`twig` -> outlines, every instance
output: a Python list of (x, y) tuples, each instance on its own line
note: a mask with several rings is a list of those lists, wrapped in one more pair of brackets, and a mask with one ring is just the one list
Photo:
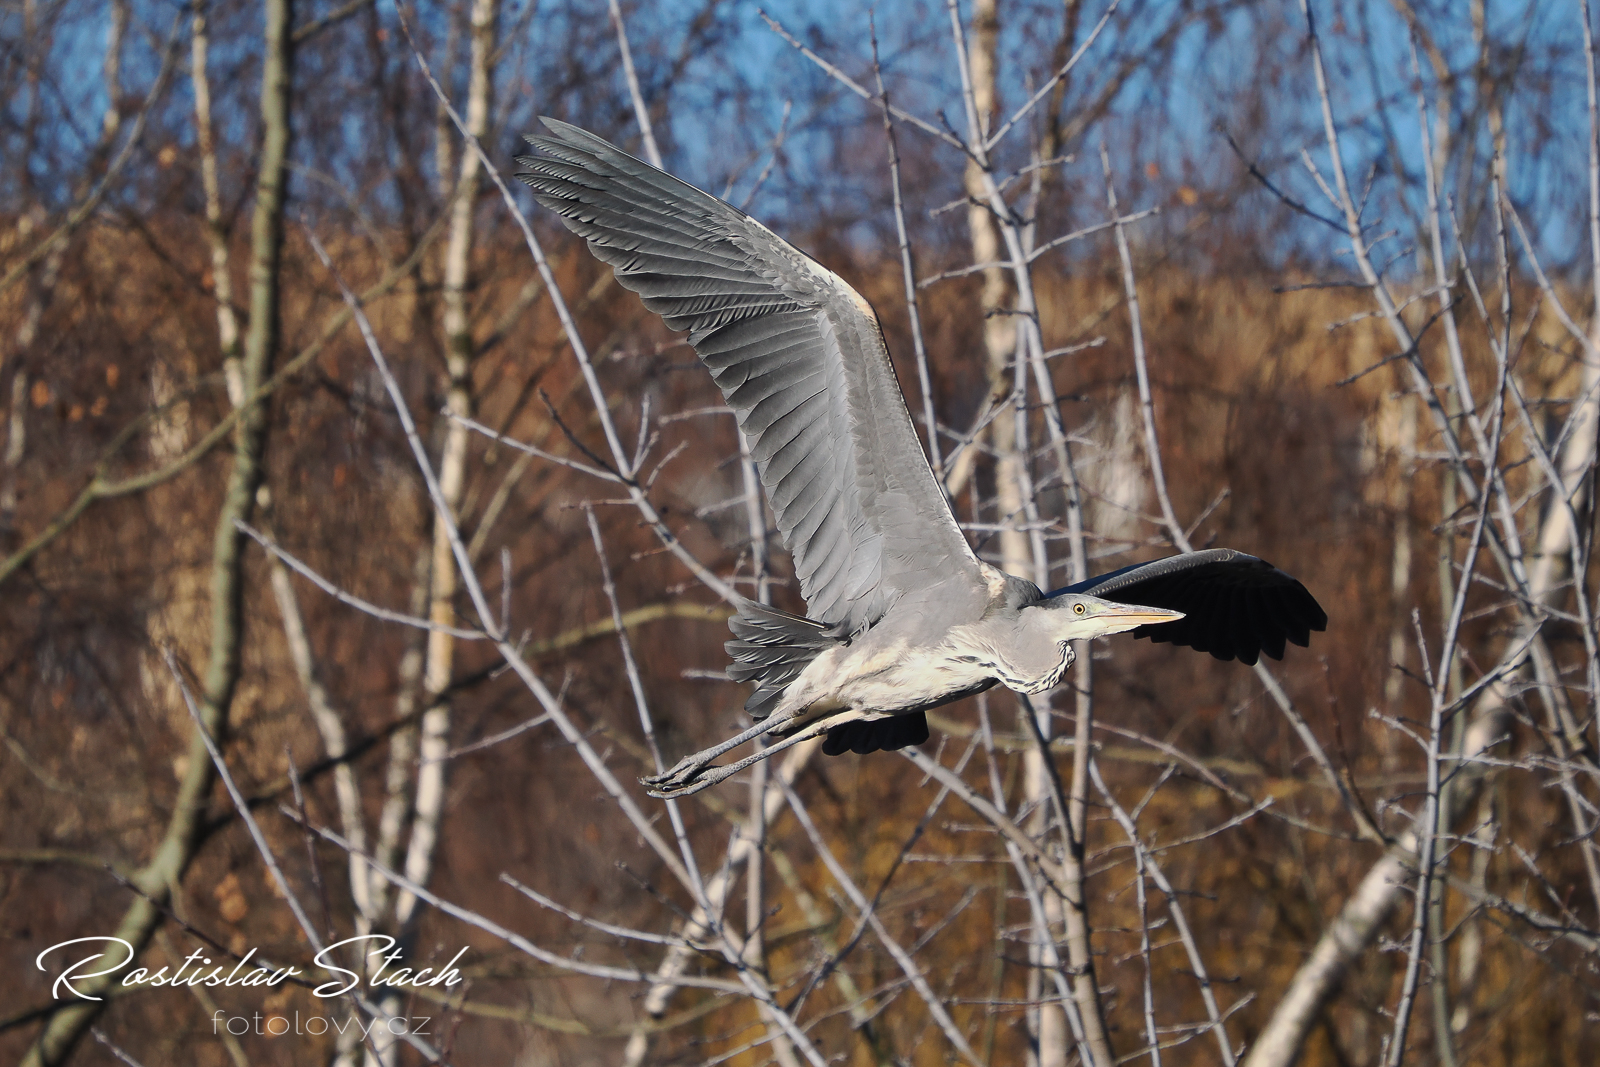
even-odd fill
[(1180, 551), (1192, 551), (1174, 512), (1167, 486), (1154, 415), (1137, 289), (1131, 256), (1122, 219), (1120, 215), (1107, 150), (1102, 142), (1100, 153), (1105, 176), (1108, 208), (1114, 222), (1117, 246), (1129, 311), (1132, 346), (1144, 430), (1146, 451), (1153, 484), (1169, 534)]
[(291, 39), (297, 46), (319, 33), (352, 17), (373, 4), (376, 0), (347, 0), (346, 3), (322, 16), (304, 24), (294, 30)]
[(478, 421), (453, 412), (445, 411), (446, 417), (501, 444), (528, 455), (545, 460), (611, 483), (624, 484), (624, 480), (613, 471), (602, 467), (583, 463), (548, 452), (535, 446), (518, 441)]
[(943, 487), (945, 479), (933, 402), (932, 387), (917, 295), (918, 288), (904, 213), (897, 146), (887, 91), (884, 84), (879, 58), (875, 21), (869, 11), (869, 26), (874, 72), (888, 149), (893, 204), (906, 300), (913, 341), (918, 378), (922, 395), (925, 430), (927, 434), (930, 465), (939, 484)]
[(374, 617), (423, 630), (440, 631), (463, 640), (478, 640), (493, 639), (485, 631), (460, 628), (384, 608), (345, 592), (336, 585), (284, 550), (273, 540), (241, 519), (234, 522), (235, 527), (255, 541), (274, 557), (338, 601)]
[(494, 746), (550, 721), (549, 715), (541, 713), (515, 726), (475, 742), (452, 749), (439, 758), (445, 760), (449, 760)]
[[(1341, 233), (1345, 232), (1345, 226), (1340, 222), (1318, 213), (1283, 192), (1248, 158), (1227, 129), (1219, 125), (1219, 130), (1238, 159), (1246, 165), (1248, 174), (1255, 179), (1281, 202), (1296, 212), (1325, 225)], [(1318, 288), (1331, 287), (1325, 284), (1289, 287), (1284, 291), (1291, 291), (1302, 288)], [(1365, 282), (1335, 283), (1341, 286), (1348, 284), (1353, 287), (1367, 287)]]
[[(611, 608), (613, 622), (622, 654), (626, 673), (639, 717), (643, 734), (658, 775), (667, 768), (658, 745), (646, 694), (623, 619), (599, 527), (592, 507), (585, 507), (585, 515), (601, 570), (603, 591)], [(693, 852), (678, 803), (670, 800), (666, 802), (669, 819), (687, 871), (691, 880), (690, 888), (696, 899), (703, 899), (705, 894), (698, 863)]]
[[(449, 902), (364, 854), (356, 853), (342, 836), (324, 826), (311, 825), (311, 830), (334, 845), (358, 856), (377, 875), (447, 915), (490, 934), (538, 961), (561, 970), (592, 977), (615, 981), (637, 982), (650, 981), (652, 976), (639, 970), (591, 963), (554, 954), (539, 947), (520, 935), (477, 913)], [(679, 984), (728, 993), (742, 993), (746, 988), (738, 982), (695, 976), (680, 976)], [(279, 809), (289, 819), (299, 821), (293, 810), (285, 807)]]
[(618, 926), (585, 916), (545, 896), (506, 873), (501, 872), (500, 880), (547, 909), (554, 911), (574, 921), (603, 933), (620, 938), (664, 945), (690, 945), (684, 939), (660, 935)]
[(141, 1063), (119, 1047), (106, 1037), (99, 1027), (90, 1027), (91, 1034), (97, 1042), (106, 1047), (115, 1058), (130, 1067), (142, 1067)]
[[(248, 803), (239, 790), (216, 742), (211, 735), (178, 666), (173, 650), (164, 649), (164, 659), (215, 768), (272, 877), (280, 895), (287, 903), (308, 943), (320, 955), (324, 948), (323, 942), (281, 869), (258, 824), (250, 812)], [(430, 1044), (412, 1033), (397, 1034), (424, 1055), (431, 1062), (442, 1063), (442, 1057)], [(382, 1018), (385, 1012), (353, 992), (347, 995), (372, 1017)], [(366, 1037), (371, 1048), (370, 1032)]]
[(97, 208), (139, 144), (150, 114), (166, 86), (175, 67), (183, 38), (181, 32), (186, 13), (185, 8), (179, 7), (163, 51), (161, 66), (148, 91), (126, 140), (94, 187), (79, 205), (72, 210), (60, 226), (19, 260), (0, 280), (0, 296), (77, 230)]
[[(549, 262), (525, 215), (518, 206), (501, 172), (463, 122), (435, 77), (412, 37), (404, 3), (396, 1), (396, 12), (418, 66), (470, 150), (476, 153), (522, 233), (592, 398), (597, 416), (618, 469), (629, 479), (636, 473), (627, 469), (627, 458), (610, 413), (610, 406), (596, 376), (591, 358), (556, 282)], [(737, 603), (738, 595), (732, 587), (708, 569), (686, 549), (670, 531), (638, 485), (630, 481), (630, 499), (665, 547), (704, 584), (729, 603)]]
[[(757, 194), (770, 176), (776, 164), (785, 140), (793, 105), (792, 99), (786, 99), (778, 129), (769, 146), (769, 154), (767, 162), (740, 203), (740, 210), (747, 210)], [(731, 195), (731, 185), (727, 191)]]
[[(831, 77), (864, 100), (871, 101), (874, 97), (868, 90), (852, 79), (836, 66), (824, 59), (797, 39), (775, 19), (762, 9), (758, 8), (758, 13), (768, 26), (789, 44)], [(891, 115), (918, 128), (964, 153), (967, 147), (951, 133), (897, 107), (890, 107)]]
[(849, 877), (821, 836), (800, 799), (786, 783), (781, 784), (790, 808), (809, 838), (817, 855), (828, 869), (834, 880), (872, 927), (879, 940), (899, 965), (927, 1006), (928, 1010), (956, 1051), (972, 1064), (982, 1067), (981, 1063), (917, 964), (889, 932), (873, 906)]
[[(733, 838), (720, 869), (706, 883), (705, 897), (699, 900), (683, 926), (683, 938), (688, 941), (698, 937), (697, 931), (711, 931), (733, 889), (737, 873), (753, 862), (760, 862), (760, 838), (748, 828), (743, 828)], [(822, 745), (820, 738), (795, 747), (784, 759), (776, 774), (766, 784), (759, 816), (762, 826), (769, 825), (784, 805), (783, 785), (794, 781)], [(678, 980), (693, 954), (684, 945), (672, 949), (657, 968), (644, 1003), (645, 1014), (658, 1019), (664, 1014), (674, 991), (681, 984)], [(647, 1050), (642, 1044), (630, 1040), (625, 1062), (639, 1063)]]
[(663, 169), (662, 158), (655, 139), (648, 108), (645, 103), (634, 66), (624, 23), (618, 0), (609, 0), (610, 19), (617, 37), (626, 82), (639, 127), (647, 160), (658, 169)]
[(687, 888), (698, 884), (698, 875), (691, 875), (605, 764), (541, 680), (531, 670), (517, 649), (499, 629), (461, 540), (451, 509), (447, 506), (399, 386), (377, 342), (369, 321), (333, 267), (319, 241), (311, 234), (311, 243), (339, 286), (347, 304), (351, 305), (366, 344), (399, 416), (433, 502), (438, 522), (442, 525), (471, 600), (489, 638), (495, 642), (496, 649), (543, 706), (601, 784), (661, 860)]
[[(1103, 780), (1096, 763), (1091, 762), (1090, 769), (1095, 787), (1107, 804), (1130, 843), (1141, 871), (1146, 872), (1167, 898), (1168, 910), (1187, 954), (1192, 972), (1198, 983), (1210, 1023), (1208, 1027), (1215, 1035), (1223, 1062), (1228, 1067), (1234, 1067), (1236, 1060), (1224, 1024), (1225, 1014), (1220, 1011), (1202, 956), (1176, 892), (1156, 861), (1153, 852), (1139, 840), (1134, 820), (1116, 800)], [(1210, 832), (1216, 833), (1234, 824), (1230, 821)], [(1148, 927), (1142, 929), (1141, 937), (1148, 938)], [(1148, 984), (1148, 961), (1146, 980)]]
[(986, 151), (996, 147), (1017, 123), (1027, 116), (1038, 103), (1069, 73), (1098, 38), (1119, 6), (1120, 0), (1112, 0), (1090, 33), (1061, 68), (1036, 91), (1012, 116), (987, 138), (983, 146)]

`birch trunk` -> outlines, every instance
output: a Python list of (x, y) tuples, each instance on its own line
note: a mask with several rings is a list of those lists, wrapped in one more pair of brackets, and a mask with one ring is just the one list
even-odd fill
[(210, 251), (212, 279), (225, 384), (232, 404), (237, 408), (244, 400), (242, 373), (239, 356), (239, 327), (235, 311), (227, 233), (224, 227), (208, 72), (209, 30), (206, 0), (195, 0), (191, 39), (191, 75), (195, 104), (195, 121), (205, 205), (206, 233)]
[[(969, 198), (968, 219), (974, 264), (994, 264), (983, 269), (980, 302), (984, 317), (984, 344), (992, 397), (999, 410), (990, 427), (990, 443), (994, 452), (1001, 569), (1015, 575), (1031, 575), (1037, 570), (1032, 544), (1022, 526), (1029, 504), (1025, 469), (1027, 430), (1025, 408), (1016, 386), (1025, 386), (1026, 376), (1015, 371), (1021, 360), (1011, 270), (998, 264), (1010, 258), (989, 205), (987, 178), (979, 161), (969, 157), (963, 178)], [(978, 135), (987, 138), (996, 107), (999, 24), (996, 0), (975, 0), (972, 9), (969, 60), (972, 101), (978, 120)], [(1029, 1010), (1034, 1050), (1038, 1067), (1063, 1067), (1073, 1043), (1063, 1009), (1053, 1004)], [(1033, 747), (1023, 753), (1023, 801), (1036, 812), (1029, 832), (1045, 834), (1050, 817), (1052, 789), (1042, 753)], [(1043, 998), (1044, 947), (1034, 943), (1030, 946), (1029, 1001), (1037, 1005)], [(1042, 927), (1052, 936), (1067, 921), (1059, 895), (1045, 892)], [(1039, 716), (1038, 724), (1048, 740), (1052, 722), (1047, 714)], [(1025, 706), (1018, 714), (1032, 714)]]
[[(223, 219), (208, 70), (209, 34), (205, 0), (195, 0), (191, 26), (191, 79), (195, 101), (195, 122), (205, 203), (206, 235), (211, 260), (219, 340), (225, 384), (231, 404), (237, 409), (245, 399), (237, 315), (234, 308), (229, 247)], [(269, 556), (270, 582), (279, 611), (290, 656), (328, 757), (340, 760), (347, 752), (347, 740), (342, 719), (317, 675), (311, 646), (287, 567), (277, 556)], [(354, 848), (348, 858), (349, 874), (362, 934), (372, 914), (367, 867), (357, 854), (367, 852), (367, 839), (354, 767), (342, 762), (333, 772), (342, 830)]]
[[(450, 218), (443, 273), (443, 330), (448, 379), (444, 441), (437, 475), (443, 500), (457, 524), (465, 483), (469, 430), (459, 421), (475, 412), (472, 379), (474, 350), (469, 303), (475, 213), (481, 166), (479, 154), (463, 150)], [(415, 749), (418, 762), (403, 873), (416, 884), (427, 886), (434, 862), (445, 803), (452, 710), (449, 696), (456, 639), (442, 629), (428, 632), (422, 670), (422, 696), (426, 702)], [(487, 136), (491, 108), (499, 13), (499, 0), (473, 0), (470, 15), (470, 64), (465, 123), (469, 134), (481, 140)], [(435, 514), (429, 572), (428, 617), (440, 625), (454, 625), (458, 576), (445, 520)], [(396, 895), (392, 917), (400, 947), (408, 947), (414, 938), (419, 898), (403, 890)], [(397, 1042), (394, 1034), (375, 1029), (366, 1057), (369, 1067), (381, 1067)], [(399, 1013), (399, 997), (386, 997), (382, 1005), (387, 1012)]]
[[(473, 415), (472, 375), (473, 345), (468, 308), (473, 219), (480, 176), (479, 155), (463, 151), (457, 197), (451, 206), (451, 222), (444, 263), (443, 320), (448, 376), (447, 411), (458, 418), (449, 420), (437, 475), (445, 502), (454, 514), (462, 498), (469, 430), (458, 420)], [(436, 629), (429, 633), (423, 681), (428, 707), (422, 718), (417, 786), (411, 834), (403, 871), (409, 879), (425, 886), (430, 872), (443, 806), (451, 708), (447, 697), (453, 664), (454, 637)], [(499, 0), (472, 0), (469, 93), (465, 117), (469, 133), (482, 140), (488, 133)], [(434, 527), (429, 617), (435, 623), (453, 625), (457, 575), (445, 524), (436, 517)], [(413, 918), (417, 898), (401, 892), (395, 904), (395, 920), (403, 929)]]

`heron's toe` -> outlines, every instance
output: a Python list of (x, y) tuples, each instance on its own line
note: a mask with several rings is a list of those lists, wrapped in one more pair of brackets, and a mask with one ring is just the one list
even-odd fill
[(668, 800), (682, 798), (698, 792), (714, 783), (715, 779), (697, 779), (692, 776), (675, 780), (671, 775), (662, 775), (652, 779), (639, 779), (646, 786), (647, 794), (652, 798)]
[(652, 796), (658, 795), (658, 791), (674, 791), (682, 788), (694, 780), (703, 768), (703, 764), (696, 764), (687, 760), (682, 762), (662, 774), (642, 777), (638, 780), (650, 790)]

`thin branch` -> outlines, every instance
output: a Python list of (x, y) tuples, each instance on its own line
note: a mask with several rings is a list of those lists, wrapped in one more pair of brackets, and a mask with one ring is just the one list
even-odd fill
[(339, 24), (358, 14), (374, 4), (375, 0), (348, 0), (345, 4), (295, 29), (292, 35), (293, 42), (298, 45), (323, 31)]
[(1112, 1), (1090, 33), (1061, 68), (1036, 91), (1016, 112), (988, 137), (983, 146), (987, 153), (999, 144), (1015, 125), (1029, 114), (1038, 103), (1066, 77), (1096, 41), (1119, 6), (1120, 0)]
[[(600, 423), (618, 470), (630, 479), (637, 473), (629, 470), (625, 453), (610, 413), (610, 406), (596, 376), (590, 356), (553, 275), (550, 263), (524, 214), (517, 205), (501, 172), (463, 122), (432, 73), (425, 58), (413, 39), (404, 3), (396, 2), (396, 11), (416, 62), (442, 105), (461, 133), (469, 149), (476, 153), (522, 233), (593, 400), (597, 419)], [(693, 556), (669, 530), (638, 484), (629, 481), (630, 498), (665, 547), (704, 584), (730, 603), (737, 603), (738, 595), (732, 586), (711, 572)]]
[[(593, 964), (548, 952), (520, 935), (475, 912), (451, 903), (364, 854), (356, 853), (342, 836), (325, 827), (311, 825), (310, 830), (338, 847), (357, 855), (375, 873), (396, 887), (410, 893), (441, 912), (496, 937), (532, 958), (562, 971), (613, 981), (636, 982), (652, 980), (652, 976), (636, 969)], [(678, 978), (679, 984), (728, 993), (744, 993), (745, 987), (739, 983), (721, 979), (685, 975)], [(279, 809), (286, 817), (298, 822), (297, 812), (285, 807)]]
[(640, 131), (647, 161), (658, 169), (663, 169), (662, 157), (656, 142), (648, 108), (645, 103), (634, 66), (621, 10), (617, 0), (609, 0), (609, 16), (617, 38), (626, 82)]
[(377, 618), (424, 630), (443, 632), (464, 640), (490, 640), (493, 636), (484, 631), (453, 627), (423, 618), (384, 608), (345, 592), (336, 585), (284, 550), (271, 539), (242, 520), (235, 520), (235, 527), (255, 541), (275, 558), (338, 601)]
[[(871, 102), (874, 98), (873, 94), (833, 64), (824, 59), (797, 39), (776, 20), (759, 7), (757, 12), (770, 28), (789, 44), (831, 77), (862, 99)], [(913, 126), (966, 154), (966, 145), (953, 134), (897, 107), (891, 107), (890, 112), (894, 117)]]
[(929, 460), (937, 482), (942, 486), (945, 480), (933, 401), (933, 391), (922, 327), (912, 255), (905, 218), (901, 186), (898, 150), (887, 91), (884, 85), (879, 58), (875, 21), (869, 11), (869, 25), (875, 78), (888, 148), (893, 204), (906, 301), (912, 334), (916, 365), (923, 403), (924, 422), (928, 441)]

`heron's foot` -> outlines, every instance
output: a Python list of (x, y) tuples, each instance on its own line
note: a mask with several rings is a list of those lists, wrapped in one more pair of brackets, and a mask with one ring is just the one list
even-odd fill
[(687, 795), (713, 783), (696, 781), (708, 766), (711, 758), (697, 753), (686, 757), (662, 774), (642, 777), (638, 780), (644, 785), (651, 796), (661, 798), (671, 796)]
[(726, 765), (711, 765), (711, 760), (727, 749), (725, 745), (690, 755), (662, 775), (639, 778), (650, 796), (660, 799), (676, 799), (688, 796), (725, 780), (774, 753), (781, 751), (817, 731), (813, 728)]
[[(639, 779), (653, 798), (674, 799), (690, 795), (729, 778), (748, 767), (803, 742), (813, 739), (826, 732), (839, 716), (832, 716), (803, 727), (779, 741), (727, 765), (710, 766), (711, 759), (750, 738), (743, 736), (686, 758), (666, 774)], [(758, 726), (757, 732), (765, 732), (771, 726)]]
[[(653, 798), (667, 800), (681, 799), (690, 796), (723, 780), (726, 775), (709, 774), (698, 777), (691, 777), (686, 780), (675, 782), (667, 781), (668, 775), (655, 776), (648, 778), (641, 778), (640, 782), (646, 786), (647, 794)], [(709, 768), (714, 771), (719, 771), (725, 768)]]

